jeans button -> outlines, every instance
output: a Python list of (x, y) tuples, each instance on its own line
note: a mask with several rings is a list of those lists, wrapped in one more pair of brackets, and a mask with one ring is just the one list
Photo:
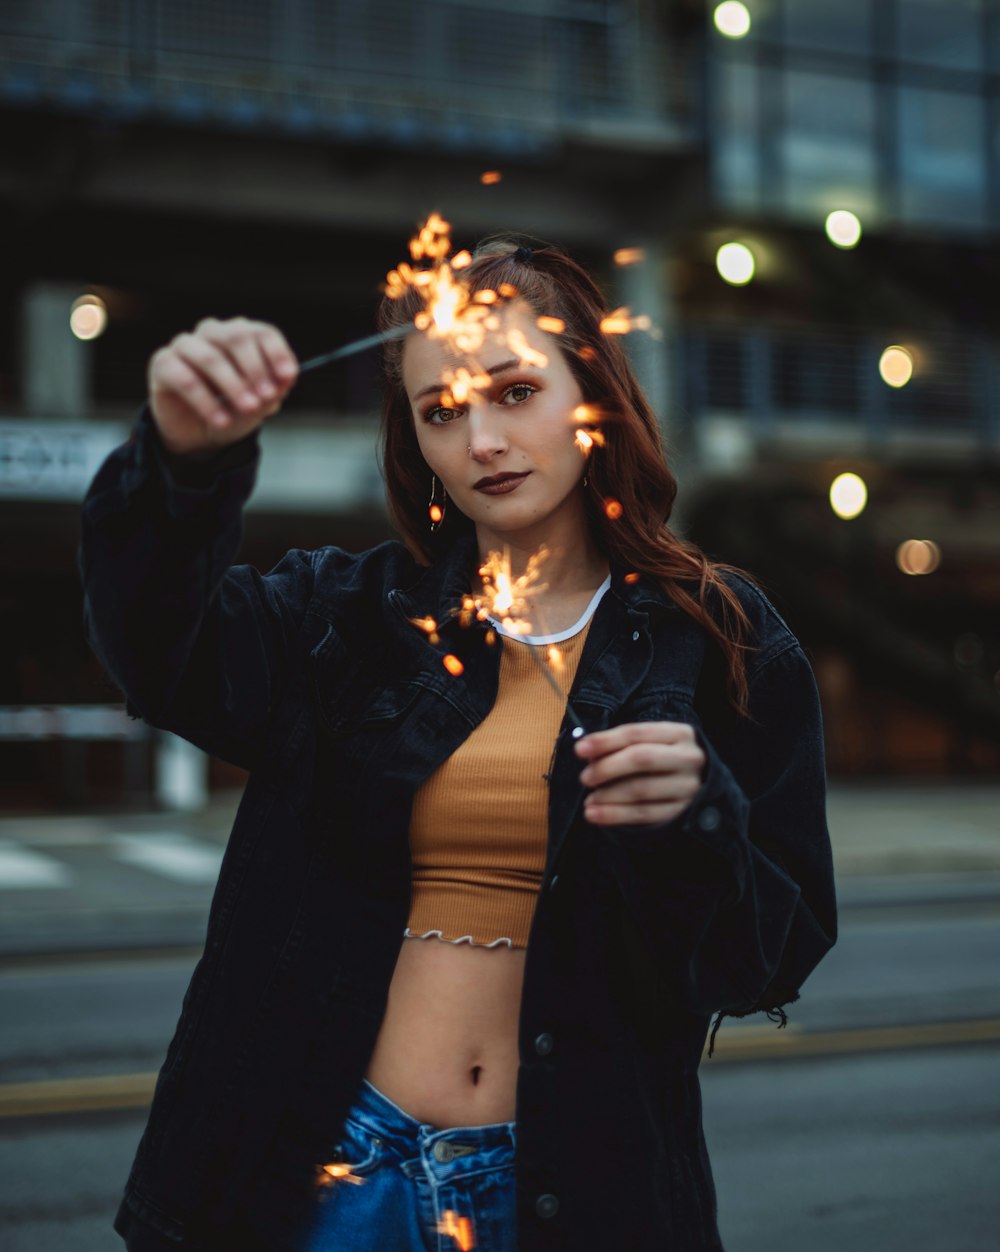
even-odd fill
[(439, 1141), (434, 1148), (434, 1156), (437, 1161), (446, 1163), (451, 1161), (453, 1157), (453, 1153), (451, 1144), (445, 1141)]
[(537, 1198), (535, 1204), (535, 1210), (538, 1216), (547, 1219), (552, 1218), (557, 1213), (559, 1205), (557, 1197), (552, 1194), (546, 1193)]
[(547, 1056), (553, 1050), (554, 1044), (553, 1036), (547, 1032), (543, 1032), (537, 1036), (534, 1042), (534, 1046), (537, 1054), (541, 1056)]

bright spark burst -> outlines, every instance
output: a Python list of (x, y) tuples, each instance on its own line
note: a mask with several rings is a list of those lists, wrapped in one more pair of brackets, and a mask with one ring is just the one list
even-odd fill
[(536, 320), (536, 324), (539, 328), (548, 333), (559, 334), (565, 330), (565, 322), (560, 318), (549, 316), (539, 316)]
[(463, 1252), (469, 1252), (476, 1247), (476, 1243), (470, 1218), (458, 1215), (455, 1211), (448, 1209), (443, 1212), (442, 1219), (438, 1224), (438, 1232), (454, 1239)]
[(322, 1171), (325, 1176), (320, 1178), (321, 1185), (327, 1186), (336, 1181), (343, 1181), (358, 1185), (365, 1182), (365, 1178), (355, 1175), (352, 1171), (353, 1166), (340, 1162), (332, 1162), (322, 1166)]
[(498, 183), (502, 180), (502, 175), (501, 171), (495, 170), (484, 171), (480, 176), (480, 182), (484, 185), (494, 185)]
[(538, 582), (540, 567), (549, 554), (548, 549), (543, 546), (529, 558), (524, 573), (516, 577), (512, 576), (509, 548), (502, 553), (490, 552), (478, 572), (483, 583), (482, 595), (476, 598), (476, 606), (484, 615), (499, 621), (506, 632), (517, 635), (532, 634), (532, 625), (526, 616), (527, 606), (526, 592), (533, 588), (536, 593), (545, 589)]
[(455, 677), (461, 676), (464, 671), (464, 666), (460, 659), (452, 654), (448, 654), (442, 658), (442, 662), (448, 673)]
[(600, 321), (600, 330), (606, 334), (626, 334), (636, 330), (649, 331), (652, 325), (651, 318), (647, 315), (632, 316), (628, 307), (620, 307)]
[(625, 267), (641, 263), (645, 260), (645, 253), (643, 249), (638, 247), (624, 247), (616, 250), (613, 255), (614, 263), (619, 266)]

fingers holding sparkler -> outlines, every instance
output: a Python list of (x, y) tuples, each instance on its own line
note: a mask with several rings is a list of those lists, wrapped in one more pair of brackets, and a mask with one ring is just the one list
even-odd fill
[(661, 721), (626, 724), (582, 737), (575, 746), (576, 754), (587, 763), (580, 776), (581, 783), (589, 789), (584, 802), (584, 816), (589, 822), (599, 825), (645, 825), (665, 823), (674, 819), (688, 807), (702, 785), (707, 759), (697, 740), (692, 726), (682, 722)]
[(211, 452), (242, 439), (280, 409), (299, 372), (298, 362), (280, 331), (272, 325), (239, 317), (226, 320), (206, 318), (191, 333), (182, 333), (151, 356), (148, 369), (149, 405), (161, 437), (169, 452), (180, 455)]

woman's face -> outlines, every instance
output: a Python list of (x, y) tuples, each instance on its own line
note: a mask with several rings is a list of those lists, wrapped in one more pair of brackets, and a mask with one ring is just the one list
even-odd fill
[[(537, 328), (535, 311), (523, 301), (503, 307), (499, 328), (489, 334), (473, 360), (457, 353), (447, 341), (416, 334), (408, 338), (403, 355), (403, 382), (412, 410), (419, 446), (428, 465), (444, 486), (450, 502), (475, 523), (482, 550), (516, 540), (519, 534), (536, 543), (561, 537), (549, 532), (585, 525), (581, 481), (585, 471), (585, 457), (575, 443), (574, 409), (583, 402), (583, 395), (553, 335)], [(441, 396), (455, 386), (452, 380), (458, 368), (481, 377), (462, 401)], [(524, 363), (511, 346), (511, 336), (521, 346), (519, 337), (547, 362)]]

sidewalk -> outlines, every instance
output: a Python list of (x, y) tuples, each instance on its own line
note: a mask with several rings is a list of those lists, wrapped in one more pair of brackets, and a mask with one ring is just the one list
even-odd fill
[[(151, 812), (68, 815), (6, 815), (0, 818), (0, 955), (201, 945), (219, 865), (239, 799), (239, 793), (217, 796), (206, 809), (193, 813)], [(956, 901), (1000, 901), (1000, 785), (916, 782), (837, 784), (830, 788), (828, 812), (841, 908)]]

